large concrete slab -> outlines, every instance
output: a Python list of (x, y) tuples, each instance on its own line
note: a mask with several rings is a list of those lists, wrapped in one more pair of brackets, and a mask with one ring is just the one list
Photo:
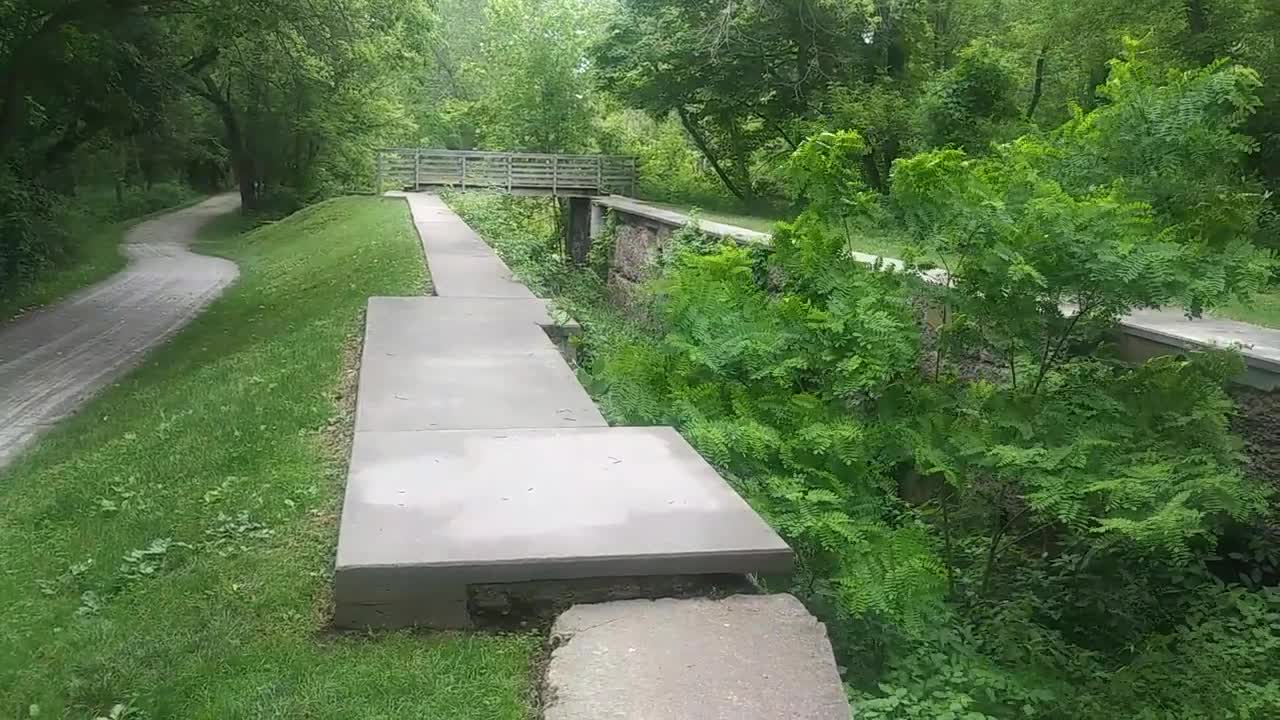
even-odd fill
[(356, 433), (340, 533), (335, 584), (339, 624), (467, 626), (466, 594), (468, 585), (590, 578), (789, 572), (792, 558), (789, 547), (672, 428), (585, 428), (440, 432)]
[(356, 432), (503, 428), (520, 427), (603, 427), (608, 425), (545, 330), (553, 322), (544, 300), (437, 298), (375, 298), (370, 301), (356, 412)]
[(720, 600), (701, 599), (615, 602), (574, 607), (559, 618), (553, 627), (553, 641), (559, 643), (548, 664), (544, 716), (545, 720), (849, 720), (850, 711), (825, 628), (791, 595), (735, 596)]
[(358, 432), (377, 431), (437, 430), (547, 427), (604, 427), (608, 424), (556, 349), (537, 351), (461, 357), (435, 357), (419, 355), (387, 356), (368, 351), (361, 372), (357, 404), (356, 425)]

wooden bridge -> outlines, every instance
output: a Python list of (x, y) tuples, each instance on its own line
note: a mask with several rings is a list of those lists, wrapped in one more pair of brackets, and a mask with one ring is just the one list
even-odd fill
[(439, 187), (466, 189), (492, 189), (516, 194), (579, 197), (614, 194), (634, 195), (636, 180), (636, 160), (630, 157), (597, 155), (573, 155), (442, 150), (414, 148), (392, 148), (377, 151), (377, 191), (381, 192), (388, 184), (396, 189), (417, 190)]

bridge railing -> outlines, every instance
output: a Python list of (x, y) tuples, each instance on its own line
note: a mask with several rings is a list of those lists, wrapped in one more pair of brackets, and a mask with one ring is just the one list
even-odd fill
[(381, 192), (386, 182), (395, 187), (418, 189), (429, 187), (482, 188), (516, 192), (563, 195), (634, 195), (636, 180), (636, 162), (632, 157), (600, 155), (575, 155), (438, 150), (413, 148), (390, 148), (377, 151), (377, 190)]

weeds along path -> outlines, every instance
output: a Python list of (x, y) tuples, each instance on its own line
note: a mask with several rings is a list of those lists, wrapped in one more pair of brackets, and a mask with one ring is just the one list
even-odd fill
[(130, 230), (121, 248), (130, 260), (126, 270), (63, 301), (33, 313), (0, 330), (0, 469), (6, 465), (46, 428), (78, 410), (86, 400), (141, 361), (145, 354), (186, 324), (223, 291), (239, 274), (234, 262), (197, 254), (187, 249), (204, 223), (239, 207), (239, 197), (229, 193), (143, 223)]

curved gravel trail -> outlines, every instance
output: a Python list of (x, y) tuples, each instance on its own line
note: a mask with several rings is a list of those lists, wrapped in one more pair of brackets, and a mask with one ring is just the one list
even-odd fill
[(54, 305), (29, 314), (0, 329), (0, 469), (10, 462), (46, 428), (78, 410), (92, 396), (143, 360), (144, 355), (189, 322), (239, 276), (237, 266), (228, 260), (196, 254), (188, 249), (202, 225), (239, 207), (239, 196), (228, 193), (142, 223), (129, 230), (121, 247), (130, 261), (125, 270)]

